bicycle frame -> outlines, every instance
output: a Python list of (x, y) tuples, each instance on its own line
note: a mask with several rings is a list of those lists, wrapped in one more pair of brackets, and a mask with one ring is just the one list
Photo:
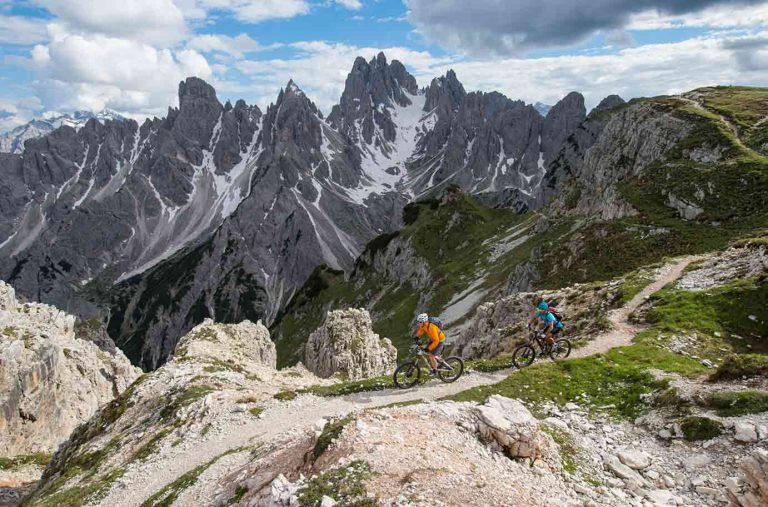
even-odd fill
[[(413, 351), (416, 352), (412, 355), (412, 359), (420, 366), (423, 364), (425, 368), (430, 369), (432, 368), (427, 358), (429, 354), (423, 350), (419, 346), (417, 351)], [(453, 371), (453, 367), (445, 361), (443, 360), (442, 356), (436, 356), (438, 369), (445, 371)]]

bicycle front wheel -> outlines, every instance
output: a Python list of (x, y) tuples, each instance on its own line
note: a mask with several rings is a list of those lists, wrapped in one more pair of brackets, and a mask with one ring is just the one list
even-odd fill
[(552, 360), (555, 361), (566, 358), (570, 355), (571, 351), (571, 344), (569, 340), (565, 339), (559, 339), (551, 346), (549, 354)]
[(513, 363), (517, 368), (521, 369), (530, 366), (534, 361), (536, 357), (536, 351), (532, 346), (528, 344), (524, 344), (516, 348), (513, 354), (512, 359)]
[(400, 365), (395, 371), (393, 376), (394, 384), (401, 389), (407, 389), (412, 387), (418, 383), (420, 378), (420, 367), (413, 361), (407, 361)]
[(456, 381), (463, 374), (464, 368), (464, 364), (461, 358), (454, 356), (442, 360), (438, 367), (438, 376), (443, 382), (450, 383)]

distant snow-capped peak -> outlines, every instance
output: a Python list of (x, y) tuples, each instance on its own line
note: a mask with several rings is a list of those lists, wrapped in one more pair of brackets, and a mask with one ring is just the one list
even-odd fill
[(118, 121), (126, 119), (114, 110), (105, 109), (99, 112), (83, 111), (76, 111), (72, 113), (62, 113), (53, 111), (45, 112), (41, 116), (0, 135), (0, 152), (11, 153), (23, 153), (25, 141), (46, 135), (61, 126), (66, 125), (78, 129), (84, 126), (92, 117), (102, 123), (108, 120)]

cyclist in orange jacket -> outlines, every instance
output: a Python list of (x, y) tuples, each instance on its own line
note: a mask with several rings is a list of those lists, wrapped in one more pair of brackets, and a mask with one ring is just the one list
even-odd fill
[(422, 349), (428, 353), (428, 359), (431, 369), (430, 374), (431, 378), (437, 375), (437, 361), (436, 356), (440, 356), (444, 348), (445, 335), (441, 330), (438, 325), (430, 321), (429, 317), (426, 313), (422, 313), (417, 316), (417, 321), (418, 327), (416, 333), (416, 340), (426, 333), (429, 339), (429, 343)]

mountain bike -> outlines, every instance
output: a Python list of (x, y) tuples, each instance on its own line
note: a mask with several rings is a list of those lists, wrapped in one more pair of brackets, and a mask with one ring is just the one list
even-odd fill
[(570, 354), (571, 350), (571, 344), (569, 340), (564, 338), (557, 339), (552, 345), (547, 342), (545, 333), (532, 330), (526, 343), (519, 345), (514, 351), (512, 357), (513, 364), (520, 369), (530, 366), (535, 360), (537, 356), (548, 355), (554, 361), (567, 358)]
[[(428, 372), (431, 368), (427, 359), (428, 353), (417, 345), (412, 345), (410, 349), (411, 357), (398, 366), (393, 375), (394, 384), (401, 389), (407, 389), (416, 385), (420, 379), (422, 365)], [(444, 359), (440, 356), (436, 356), (437, 362), (437, 375), (440, 380), (444, 382), (449, 383), (456, 381), (463, 373), (464, 369), (464, 364), (462, 359), (456, 356), (451, 356)]]

